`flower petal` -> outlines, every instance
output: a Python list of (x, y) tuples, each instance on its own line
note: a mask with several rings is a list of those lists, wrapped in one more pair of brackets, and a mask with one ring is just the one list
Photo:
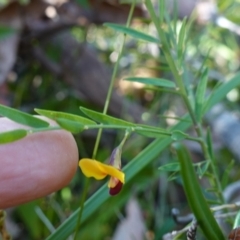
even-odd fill
[(121, 171), (114, 167), (110, 166), (106, 164), (101, 163), (101, 166), (105, 173), (113, 177), (117, 178), (120, 182), (125, 183), (125, 174)]
[(117, 194), (121, 191), (123, 183), (119, 181), (118, 181), (117, 185), (113, 188), (110, 188), (109, 190), (109, 194), (112, 195), (112, 196)]
[(121, 169), (121, 158), (122, 148), (120, 147), (118, 147), (114, 149), (111, 155), (109, 165), (112, 166), (113, 166), (118, 169)]
[(116, 178), (123, 183), (125, 182), (125, 174), (121, 171), (113, 167), (95, 160), (84, 158), (79, 161), (79, 165), (84, 175), (88, 177), (93, 177), (98, 180), (100, 180), (104, 178), (108, 175), (109, 175)]
[(79, 161), (79, 166), (81, 169), (83, 173), (86, 177), (93, 177), (98, 180), (100, 180), (106, 177), (107, 175), (106, 171), (101, 167), (102, 163), (99, 162), (95, 160), (84, 158)]
[(120, 180), (114, 177), (111, 177), (108, 183), (108, 188), (114, 188), (118, 183), (119, 181)]

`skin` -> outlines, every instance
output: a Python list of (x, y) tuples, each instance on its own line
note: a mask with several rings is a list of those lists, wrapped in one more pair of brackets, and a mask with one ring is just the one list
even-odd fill
[[(76, 172), (78, 164), (78, 148), (72, 135), (66, 131), (62, 130), (58, 130), (54, 131), (48, 131), (31, 134), (20, 140), (7, 144), (0, 145), (0, 209), (3, 209), (21, 204), (47, 195), (62, 188), (68, 184)], [(6, 118), (0, 118), (0, 132), (3, 132), (20, 128), (27, 128)]]

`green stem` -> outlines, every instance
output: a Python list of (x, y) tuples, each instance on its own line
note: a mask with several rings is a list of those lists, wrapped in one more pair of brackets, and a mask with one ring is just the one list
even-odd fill
[[(89, 129), (97, 129), (101, 130), (106, 129), (121, 129), (126, 131), (124, 138), (120, 144), (122, 147), (123, 145), (130, 134), (132, 132), (136, 131), (158, 133), (162, 135), (163, 136), (167, 136), (171, 137), (172, 136), (172, 132), (166, 130), (160, 131), (162, 130), (156, 129), (145, 128), (142, 126), (132, 126), (132, 127), (121, 125), (116, 125), (112, 124), (108, 125), (99, 124), (97, 125), (84, 125), (84, 129), (88, 130)], [(31, 129), (27, 131), (28, 133), (29, 134), (33, 134), (32, 133), (48, 131), (62, 130), (63, 128), (59, 126), (55, 126), (55, 127), (42, 128), (36, 129)], [(203, 140), (201, 138), (197, 137), (186, 136), (185, 139), (197, 142), (201, 144), (203, 143)], [(95, 156), (95, 154), (92, 155)]]
[(118, 147), (122, 148), (127, 139), (131, 133), (133, 131), (131, 131), (127, 129), (126, 129), (124, 138), (123, 139), (119, 145)]
[(37, 128), (31, 129), (27, 131), (29, 134), (40, 132), (50, 131), (55, 130), (61, 130), (63, 129), (59, 126), (49, 126), (51, 127), (41, 128)]
[[(123, 49), (125, 44), (126, 35), (124, 35), (123, 41), (121, 46), (116, 64), (115, 64), (112, 76), (108, 90), (103, 111), (103, 114), (106, 114), (109, 106), (110, 100), (113, 90), (114, 84), (119, 66), (120, 60), (123, 53)], [(85, 184), (84, 189), (84, 193), (81, 200), (79, 216), (74, 239), (76, 239), (78, 230), (80, 226), (81, 222), (81, 217), (83, 212), (84, 206), (84, 202), (85, 202), (89, 186), (89, 180), (86, 180), (87, 183)], [(98, 132), (94, 148), (92, 158), (95, 159), (97, 154), (98, 149), (102, 133), (102, 128), (100, 128)], [(130, 11), (128, 17), (127, 21), (126, 26), (129, 27), (133, 14), (133, 13), (135, 6), (135, 0), (132, 3)]]
[(209, 153), (208, 148), (205, 142), (203, 141), (200, 142), (201, 146), (201, 147), (204, 153), (204, 157), (205, 155), (206, 159), (210, 159), (211, 160), (210, 163), (211, 168), (213, 173), (216, 186), (218, 190), (217, 192), (218, 196), (219, 197), (222, 204), (226, 203), (225, 202), (225, 201), (224, 197), (222, 193), (223, 191), (220, 181), (218, 177), (217, 171), (215, 166), (214, 161), (211, 157)]
[(164, 12), (165, 8), (164, 4), (164, 0), (160, 0), (160, 7), (159, 11), (160, 17), (158, 18), (155, 13), (151, 0), (146, 0), (146, 6), (153, 21), (157, 30), (159, 37), (161, 40), (161, 48), (169, 65), (170, 69), (171, 69), (177, 84), (179, 88), (179, 93), (182, 97), (183, 101), (186, 106), (191, 118), (196, 132), (200, 141), (198, 141), (200, 144), (204, 155), (206, 159), (210, 159), (211, 161), (210, 165), (214, 176), (215, 183), (218, 189), (218, 194), (220, 198), (222, 203), (224, 203), (224, 198), (222, 194), (222, 188), (214, 165), (213, 160), (210, 155), (207, 147), (203, 139), (204, 139), (203, 134), (202, 128), (200, 124), (197, 120), (194, 111), (188, 98), (186, 88), (183, 82), (181, 69), (178, 69), (171, 54), (169, 43), (167, 40), (166, 35), (163, 29), (164, 23)]
[[(119, 66), (120, 60), (122, 56), (125, 43), (126, 35), (124, 34), (123, 42), (122, 42), (116, 63), (114, 67), (113, 72), (108, 90), (106, 99), (103, 111), (103, 114), (106, 114), (109, 106), (110, 100), (113, 90), (116, 77)], [(98, 132), (95, 145), (94, 148), (93, 154), (93, 158), (97, 157), (96, 156), (100, 141), (102, 133), (102, 129), (101, 128)], [(128, 27), (130, 26), (131, 18), (132, 20), (133, 13), (135, 6), (135, 0), (132, 3), (130, 11), (128, 17), (126, 25)]]

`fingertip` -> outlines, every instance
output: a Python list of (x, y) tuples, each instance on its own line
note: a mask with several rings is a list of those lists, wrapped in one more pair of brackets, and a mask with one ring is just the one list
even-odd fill
[[(72, 179), (77, 169), (78, 163), (78, 149), (75, 141), (73, 137), (69, 132), (62, 130), (56, 130), (32, 134), (18, 141), (3, 145), (0, 145), (0, 162), (1, 166), (0, 171), (0, 208), (5, 208), (23, 203), (45, 196), (66, 186)], [(14, 123), (11, 123), (13, 128)]]

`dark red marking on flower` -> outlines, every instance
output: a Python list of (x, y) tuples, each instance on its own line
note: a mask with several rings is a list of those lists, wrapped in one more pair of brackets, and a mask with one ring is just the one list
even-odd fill
[(120, 181), (118, 181), (117, 185), (114, 187), (109, 189), (109, 194), (113, 196), (117, 194), (121, 191), (123, 183)]

